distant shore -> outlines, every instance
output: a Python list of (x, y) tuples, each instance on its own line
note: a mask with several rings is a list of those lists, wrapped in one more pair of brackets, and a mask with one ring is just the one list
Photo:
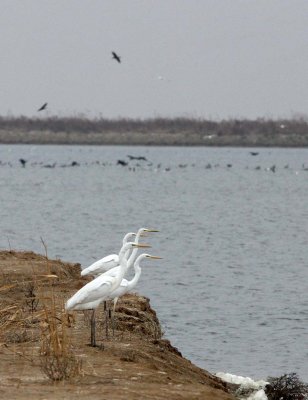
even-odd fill
[(216, 137), (205, 137), (192, 133), (183, 133), (153, 132), (149, 133), (133, 132), (107, 132), (103, 133), (99, 132), (92, 132), (87, 134), (83, 134), (78, 132), (52, 132), (48, 131), (44, 132), (34, 131), (29, 132), (17, 131), (12, 132), (0, 131), (0, 144), (27, 144), (50, 145), (120, 145), (143, 146), (205, 146), (238, 147), (308, 147), (308, 136), (295, 139), (290, 141), (288, 137), (282, 135), (271, 138), (260, 136), (256, 139), (255, 137), (249, 135), (244, 139), (237, 135)]
[(133, 145), (156, 146), (223, 146), (246, 147), (308, 147), (308, 122), (304, 119), (280, 120), (228, 120), (218, 122), (185, 118), (166, 119), (162, 118), (143, 120), (136, 120), (124, 119), (112, 120), (104, 119), (92, 120), (77, 117), (67, 118), (50, 117), (41, 119), (20, 117), (16, 118), (0, 117), (0, 144), (20, 144), (99, 145)]

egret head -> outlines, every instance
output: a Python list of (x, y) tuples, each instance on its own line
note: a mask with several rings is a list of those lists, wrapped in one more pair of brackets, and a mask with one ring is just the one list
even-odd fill
[(123, 244), (127, 243), (130, 238), (132, 237), (136, 237), (136, 233), (132, 232), (127, 233), (124, 237), (122, 243), (123, 241)]
[(137, 263), (146, 258), (149, 259), (162, 259), (162, 257), (156, 256), (151, 255), (146, 253), (142, 253), (141, 256), (140, 254), (136, 261)]
[(121, 253), (125, 252), (131, 249), (146, 248), (150, 248), (151, 246), (149, 244), (143, 243), (128, 242), (124, 244), (123, 245), (120, 251)]
[(129, 232), (128, 234), (127, 232), (127, 236), (128, 236), (131, 237), (129, 236), (135, 237), (136, 235), (137, 234), (133, 232)]
[(159, 232), (159, 230), (153, 229), (144, 228), (140, 228), (138, 231), (139, 235), (145, 237), (147, 237), (147, 233), (158, 232)]

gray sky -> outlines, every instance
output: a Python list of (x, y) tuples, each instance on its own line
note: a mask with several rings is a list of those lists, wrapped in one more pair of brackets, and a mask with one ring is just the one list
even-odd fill
[[(182, 116), (218, 119), (224, 118), (291, 117), (297, 113), (307, 114), (308, 100), (308, 0), (76, 0), (1, 0), (0, 27), (1, 56), (0, 61), (0, 114), (37, 116), (37, 108), (47, 101), (50, 115), (56, 114), (60, 116), (83, 113), (89, 116), (146, 118), (160, 116), (167, 117)], [(121, 56), (122, 64), (118, 63), (110, 57), (113, 50)]]

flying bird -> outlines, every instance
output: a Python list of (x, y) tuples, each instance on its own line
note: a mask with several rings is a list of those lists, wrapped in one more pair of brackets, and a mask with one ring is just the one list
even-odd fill
[(45, 103), (37, 110), (38, 112), (41, 111), (45, 110), (47, 107), (48, 102), (47, 104), (47, 102)]
[(121, 63), (121, 59), (120, 56), (119, 56), (114, 52), (112, 52), (112, 58), (114, 59), (119, 63)]

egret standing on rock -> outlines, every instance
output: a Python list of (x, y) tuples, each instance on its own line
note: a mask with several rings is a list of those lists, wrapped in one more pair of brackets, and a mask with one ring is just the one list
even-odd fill
[(119, 286), (109, 295), (108, 300), (114, 300), (113, 313), (112, 324), (113, 332), (114, 334), (114, 316), (116, 304), (119, 298), (120, 297), (134, 289), (138, 282), (141, 275), (141, 270), (140, 263), (143, 259), (147, 258), (154, 259), (162, 259), (162, 258), (158, 256), (154, 256), (144, 253), (140, 255), (139, 255), (134, 263), (134, 267), (135, 273), (134, 278), (129, 281), (123, 278)]
[(134, 275), (133, 279), (129, 281), (125, 279), (123, 279), (117, 289), (114, 290), (108, 298), (108, 299), (112, 300), (113, 299), (115, 300), (114, 304), (114, 308), (115, 310), (116, 303), (119, 297), (120, 297), (132, 290), (137, 284), (141, 275), (141, 270), (140, 263), (144, 258), (157, 259), (162, 259), (162, 257), (149, 255), (149, 254), (144, 253), (140, 255), (139, 255), (136, 260), (134, 264), (135, 275)]
[[(81, 276), (89, 275), (98, 276), (102, 273), (107, 274), (111, 276), (116, 276), (119, 272), (120, 267), (119, 264), (119, 256), (115, 254), (112, 254), (101, 259), (81, 271)], [(123, 244), (122, 248), (124, 247), (127, 241), (130, 236), (136, 236), (134, 243), (138, 243), (141, 236), (149, 232), (159, 232), (156, 229), (140, 228), (137, 233), (129, 233), (124, 236), (123, 240)], [(125, 257), (127, 262), (125, 269), (124, 276), (127, 271), (133, 264), (135, 260), (137, 254), (138, 248), (133, 248), (131, 256), (129, 257), (129, 250), (125, 253)], [(108, 315), (109, 313), (106, 300), (104, 300), (104, 309), (106, 316), (106, 337), (108, 337)]]
[[(108, 296), (107, 300), (114, 300), (113, 314), (114, 314), (116, 305), (118, 298), (131, 291), (137, 284), (141, 275), (141, 270), (140, 263), (143, 259), (147, 258), (154, 259), (163, 259), (158, 256), (154, 256), (144, 253), (139, 255), (136, 260), (134, 264), (135, 275), (134, 275), (133, 279), (129, 281), (125, 279), (123, 279), (118, 287)], [(101, 301), (99, 299), (95, 301), (88, 303), (83, 303), (82, 308), (83, 310), (88, 309), (94, 309), (98, 307)], [(112, 321), (113, 329), (114, 333), (114, 316)]]
[(91, 320), (91, 346), (96, 346), (95, 325), (95, 311), (99, 304), (107, 298), (120, 284), (126, 270), (127, 262), (125, 255), (128, 250), (135, 248), (147, 248), (151, 246), (144, 244), (138, 244), (130, 242), (123, 246), (119, 254), (120, 267), (116, 276), (112, 276), (107, 274), (103, 274), (85, 285), (66, 302), (65, 307), (66, 310), (74, 310), (93, 309)]

